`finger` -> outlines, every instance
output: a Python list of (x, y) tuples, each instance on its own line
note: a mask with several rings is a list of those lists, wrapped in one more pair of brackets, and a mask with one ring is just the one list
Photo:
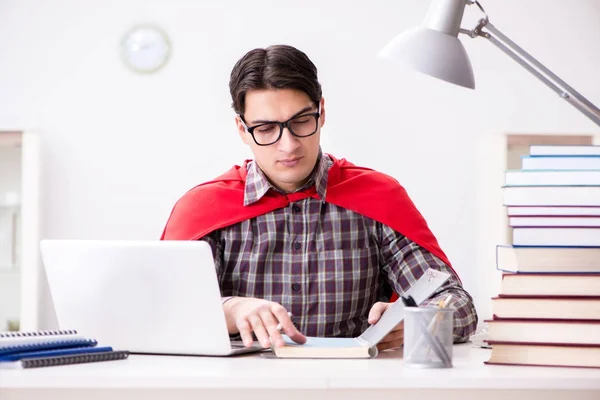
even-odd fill
[(285, 343), (280, 333), (277, 329), (278, 322), (275, 317), (270, 310), (266, 310), (260, 313), (260, 317), (273, 345), (277, 347), (281, 347), (285, 345)]
[(368, 319), (368, 323), (371, 324), (375, 324), (381, 317), (381, 316), (389, 306), (390, 304), (391, 303), (378, 302), (374, 304), (369, 313)]
[(404, 327), (403, 320), (402, 322), (397, 325), (397, 326), (393, 328), (392, 332), (402, 330), (403, 332)]
[(251, 347), (253, 343), (252, 331), (250, 323), (245, 319), (240, 321), (236, 324), (236, 325), (240, 334), (241, 338), (243, 342), (246, 347)]
[(391, 338), (398, 338), (403, 337), (404, 329), (403, 320), (402, 322), (392, 329), (382, 340), (383, 341), (389, 341), (394, 339), (388, 339)]
[(381, 340), (380, 343), (387, 343), (399, 341), (403, 341), (404, 334), (403, 330), (399, 330), (397, 331), (392, 331)]
[(293, 340), (294, 342), (302, 344), (306, 342), (306, 337), (300, 332), (298, 330), (292, 322), (290, 317), (287, 313), (286, 309), (280, 305), (274, 305), (271, 309), (272, 312), (281, 325), (283, 332)]
[(267, 348), (271, 346), (271, 342), (267, 332), (263, 324), (262, 320), (258, 314), (254, 314), (249, 317), (249, 321), (252, 327), (252, 329), (257, 339), (260, 343), (263, 348)]
[(397, 349), (401, 347), (402, 345), (402, 341), (393, 341), (395, 342), (383, 343), (380, 342), (377, 346), (378, 351), (382, 351), (392, 349)]

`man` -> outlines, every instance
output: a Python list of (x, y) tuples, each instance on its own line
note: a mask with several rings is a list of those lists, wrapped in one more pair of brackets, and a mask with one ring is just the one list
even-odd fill
[[(451, 273), (451, 278), (428, 302), (438, 302), (452, 293), (451, 307), (455, 308), (454, 340), (466, 341), (476, 328), (477, 318), (471, 297), (464, 289), (423, 218), (397, 181), (388, 176), (350, 163), (320, 151), (320, 133), (326, 119), (326, 111), (316, 67), (304, 53), (290, 46), (273, 46), (250, 51), (235, 64), (230, 77), (230, 90), (238, 133), (255, 157), (214, 180), (193, 188), (177, 202), (164, 230), (162, 240), (205, 240), (211, 245), (219, 278), (228, 330), (231, 335), (240, 335), (245, 345), (252, 345), (254, 336), (264, 347), (285, 345), (278, 327), (297, 343), (304, 343), (307, 335), (349, 337), (360, 335), (369, 325), (375, 323), (387, 308), (392, 295), (402, 295), (429, 267)], [(378, 344), (379, 351), (401, 346), (403, 342), (403, 327), (401, 323)]]

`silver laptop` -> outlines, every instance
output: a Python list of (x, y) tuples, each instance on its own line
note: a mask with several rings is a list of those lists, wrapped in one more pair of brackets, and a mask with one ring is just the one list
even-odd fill
[(82, 335), (98, 340), (99, 344), (136, 353), (222, 356), (263, 350), (255, 341), (255, 347), (245, 348), (238, 342), (230, 342), (221, 302), (221, 297), (211, 249), (208, 243), (201, 241), (122, 241), (71, 240), (43, 240), (40, 245), (43, 262), (60, 329), (75, 329)]

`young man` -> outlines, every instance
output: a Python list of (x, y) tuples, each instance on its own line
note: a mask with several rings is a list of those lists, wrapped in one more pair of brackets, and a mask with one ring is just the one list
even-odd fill
[[(471, 297), (464, 289), (426, 223), (404, 190), (395, 179), (322, 152), (320, 146), (321, 129), (326, 121), (326, 110), (316, 68), (304, 53), (290, 46), (273, 46), (250, 51), (238, 61), (231, 72), (230, 89), (238, 134), (254, 155), (254, 159), (232, 169), (216, 179), (193, 188), (176, 203), (163, 233), (163, 240), (205, 240), (211, 245), (216, 262), (229, 334), (239, 334), (247, 347), (253, 343), (253, 334), (264, 347), (284, 345), (278, 326), (295, 342), (304, 343), (305, 335), (351, 337), (359, 335), (371, 324), (375, 323), (387, 308), (392, 295), (402, 295), (429, 267), (451, 273), (451, 278), (428, 302), (438, 302), (452, 293), (451, 307), (455, 308), (454, 338), (457, 342), (467, 340), (476, 327), (477, 317)], [(377, 346), (382, 350), (399, 347), (403, 342), (403, 327), (401, 323)]]

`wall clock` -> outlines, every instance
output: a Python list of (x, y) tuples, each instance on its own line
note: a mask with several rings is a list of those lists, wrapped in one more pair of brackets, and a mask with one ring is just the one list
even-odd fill
[(127, 32), (121, 43), (121, 55), (123, 60), (126, 65), (136, 72), (143, 73), (150, 73), (155, 72), (162, 68), (167, 62), (171, 53), (171, 43), (166, 33), (160, 27), (153, 25), (139, 25)]

